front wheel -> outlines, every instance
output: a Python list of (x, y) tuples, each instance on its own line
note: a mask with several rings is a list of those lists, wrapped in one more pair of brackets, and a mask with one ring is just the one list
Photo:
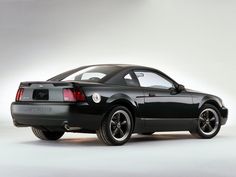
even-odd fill
[(33, 127), (32, 126), (32, 131), (36, 137), (37, 137), (42, 140), (57, 140), (61, 138), (64, 134), (64, 132), (62, 131), (49, 131), (43, 130)]
[(200, 112), (197, 124), (197, 127), (195, 131), (193, 131), (189, 132), (195, 136), (202, 138), (212, 138), (217, 135), (221, 127), (220, 116), (220, 114), (218, 110), (215, 106), (209, 104), (205, 104), (207, 105), (204, 105)]
[(108, 145), (121, 145), (127, 142), (129, 139), (132, 133), (133, 127), (133, 122), (132, 115), (129, 110), (125, 107), (121, 106), (116, 106), (118, 107), (113, 108), (111, 112), (106, 116), (101, 125), (97, 133), (98, 138), (103, 142)]

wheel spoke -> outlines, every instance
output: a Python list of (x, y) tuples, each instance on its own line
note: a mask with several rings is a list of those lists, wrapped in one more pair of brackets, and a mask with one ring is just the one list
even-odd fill
[(121, 125), (125, 125), (127, 122), (125, 119), (122, 123), (121, 121)]
[(210, 132), (213, 130), (212, 126), (209, 124), (207, 124)]
[(202, 121), (204, 121), (206, 120), (202, 117), (200, 117), (198, 118)]
[(206, 118), (209, 118), (209, 111), (206, 111)]
[(124, 135), (124, 133), (122, 129), (121, 128), (119, 129), (121, 137), (125, 136)]
[(111, 121), (111, 125), (116, 125), (116, 122), (112, 120)]
[(117, 119), (117, 123), (120, 122), (120, 113), (117, 113), (116, 115)]
[(205, 131), (207, 124), (205, 124), (202, 126), (202, 130), (204, 130)]
[(212, 119), (211, 117), (209, 121), (212, 121), (216, 120), (216, 117), (212, 117)]
[(119, 129), (117, 127), (113, 132), (113, 136), (115, 136), (117, 133)]

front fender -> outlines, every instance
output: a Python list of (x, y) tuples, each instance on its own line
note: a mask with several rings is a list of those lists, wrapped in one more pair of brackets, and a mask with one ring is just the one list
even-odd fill
[(207, 95), (205, 96), (204, 96), (199, 105), (199, 109), (201, 109), (202, 106), (207, 103), (212, 104), (218, 107), (222, 107), (223, 106), (222, 103), (221, 99), (215, 96), (211, 95)]

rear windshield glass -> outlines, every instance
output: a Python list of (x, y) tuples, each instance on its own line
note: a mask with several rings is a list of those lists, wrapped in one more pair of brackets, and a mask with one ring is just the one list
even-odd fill
[(75, 72), (76, 73), (71, 74), (63, 79), (61, 80), (64, 81), (84, 81), (99, 82), (106, 77), (110, 75), (114, 72), (116, 72), (119, 68), (120, 67), (112, 66), (91, 66)]

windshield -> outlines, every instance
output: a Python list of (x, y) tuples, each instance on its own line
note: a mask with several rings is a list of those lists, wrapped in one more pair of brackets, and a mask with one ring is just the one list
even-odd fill
[(85, 68), (75, 72), (65, 77), (62, 81), (86, 81), (95, 82), (99, 82), (107, 76), (111, 75), (112, 73), (117, 71), (120, 68), (116, 66), (91, 66), (86, 68)]

